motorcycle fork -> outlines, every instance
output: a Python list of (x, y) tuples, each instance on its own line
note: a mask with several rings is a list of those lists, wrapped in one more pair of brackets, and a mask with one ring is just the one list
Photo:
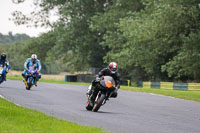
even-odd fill
[[(96, 97), (95, 102), (95, 103), (99, 101), (97, 100), (101, 97), (99, 96), (103, 93), (100, 91), (99, 91)], [(102, 101), (102, 106), (105, 104), (107, 99), (108, 98), (105, 98), (103, 102)], [(106, 92), (106, 96), (107, 97), (107, 93)]]
[(24, 80), (25, 85), (28, 89), (28, 84), (26, 80)]
[(101, 96), (101, 91), (99, 91), (96, 97), (95, 101), (96, 103), (99, 97), (100, 94)]
[(101, 95), (101, 91), (100, 90), (96, 96), (95, 101), (94, 99), (94, 104), (98, 103), (98, 101)]

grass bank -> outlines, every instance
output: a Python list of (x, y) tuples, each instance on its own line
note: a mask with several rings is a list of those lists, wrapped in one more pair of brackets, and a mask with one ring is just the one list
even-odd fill
[(37, 111), (32, 110), (21, 107), (16, 105), (1, 98), (0, 99), (0, 132), (3, 133), (105, 133), (102, 129), (93, 127), (86, 126), (82, 126), (75, 123), (69, 122), (63, 121), (65, 120), (60, 120), (54, 117), (48, 116), (44, 114)]
[[(121, 88), (119, 89), (125, 90), (139, 92), (151, 93), (164, 95), (169, 96), (170, 96), (183, 99), (187, 100), (191, 100), (200, 102), (200, 91), (189, 91), (175, 90), (159, 89), (145, 88), (133, 87), (121, 86)], [(71, 82), (65, 82), (61, 80), (51, 79), (41, 79), (40, 82), (56, 83), (65, 84), (83, 85), (89, 85), (90, 83)], [(13, 80), (22, 80), (22, 77), (18, 76), (9, 76), (6, 78)]]
[(146, 88), (132, 87), (122, 86), (121, 88), (122, 90), (126, 90), (138, 92), (152, 93), (157, 94), (168, 96), (169, 96), (182, 99), (195, 101), (200, 102), (200, 91), (191, 91), (175, 90), (159, 89)]
[[(82, 85), (90, 85), (90, 83), (76, 82), (65, 82), (64, 80), (54, 79), (42, 78), (38, 81), (41, 82), (54, 83), (63, 84), (67, 84)], [(23, 80), (22, 76), (14, 75), (16, 76), (7, 76), (7, 79), (12, 80), (21, 80), (22, 81)]]

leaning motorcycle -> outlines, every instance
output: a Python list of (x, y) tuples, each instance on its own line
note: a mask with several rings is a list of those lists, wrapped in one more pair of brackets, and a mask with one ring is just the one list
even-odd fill
[[(94, 89), (99, 91), (98, 92), (97, 95), (94, 101), (91, 101), (95, 104), (91, 104), (90, 101), (92, 94), (93, 93), (89, 94), (88, 95), (88, 101), (86, 105), (86, 109), (89, 110), (93, 110), (91, 111), (97, 112), (100, 108), (103, 104), (104, 105), (109, 98), (112, 94), (112, 93), (115, 89), (115, 83), (114, 79), (110, 76), (104, 76), (100, 78), (100, 81), (96, 82), (95, 88), (96, 87), (98, 87)], [(88, 89), (92, 88), (91, 87), (91, 85), (90, 85)]]
[(38, 74), (38, 73), (37, 69), (34, 69), (30, 67), (27, 73), (27, 77), (28, 75), (27, 80), (24, 80), (25, 85), (27, 90), (30, 90), (32, 86), (36, 84), (37, 80), (36, 82), (36, 77)]
[(6, 74), (6, 66), (3, 66), (1, 63), (0, 68), (0, 84), (4, 81)]

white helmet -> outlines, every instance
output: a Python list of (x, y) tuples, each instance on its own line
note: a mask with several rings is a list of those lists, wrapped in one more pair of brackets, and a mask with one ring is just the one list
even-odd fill
[(31, 58), (34, 60), (38, 59), (37, 58), (37, 55), (36, 54), (32, 54)]

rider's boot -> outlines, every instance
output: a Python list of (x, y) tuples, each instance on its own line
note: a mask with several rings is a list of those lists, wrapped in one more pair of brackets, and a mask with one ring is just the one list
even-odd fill
[(35, 83), (34, 83), (37, 88), (37, 83), (39, 79), (36, 75)]
[(37, 87), (37, 82), (35, 82), (35, 86)]
[(111, 95), (110, 97), (112, 98), (116, 98), (118, 94), (117, 91), (118, 90), (114, 90)]

